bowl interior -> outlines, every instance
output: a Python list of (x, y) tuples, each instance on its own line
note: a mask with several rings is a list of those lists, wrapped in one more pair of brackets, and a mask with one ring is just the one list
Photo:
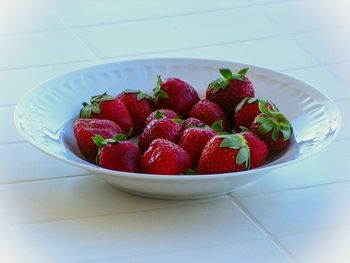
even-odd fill
[[(112, 63), (88, 68), (62, 75), (46, 82), (26, 94), (17, 106), (15, 114), (16, 126), (24, 138), (43, 151), (55, 157), (74, 164), (93, 172), (104, 170), (84, 160), (77, 148), (72, 131), (72, 124), (80, 110), (82, 102), (89, 101), (90, 97), (107, 91), (110, 95), (115, 95), (126, 89), (140, 89), (151, 95), (158, 73), (164, 78), (171, 77), (179, 77), (190, 83), (198, 92), (203, 99), (209, 81), (218, 77), (218, 68), (225, 67), (237, 70), (247, 65), (229, 62), (192, 59), (155, 59)], [(332, 140), (337, 133), (340, 123), (340, 115), (335, 105), (329, 98), (307, 84), (285, 75), (250, 65), (248, 75), (254, 85), (257, 97), (271, 99), (292, 123), (294, 135), (292, 142), (286, 152), (273, 158), (263, 167), (258, 169), (265, 169), (286, 164), (309, 155), (318, 151)], [(105, 171), (110, 174), (120, 175), (125, 174), (118, 171)]]

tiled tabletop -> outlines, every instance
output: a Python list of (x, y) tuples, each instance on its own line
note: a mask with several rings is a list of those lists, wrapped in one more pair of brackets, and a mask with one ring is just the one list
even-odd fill
[[(349, 107), (350, 97), (350, 20), (348, 16), (350, 5), (341, 0), (256, 0), (182, 1), (160, 0), (113, 0), (0, 0), (0, 166), (0, 262), (240, 262), (350, 262), (350, 251), (348, 247), (350, 240), (350, 134)], [(170, 201), (141, 198), (120, 191), (81, 170), (47, 156), (32, 147), (19, 136), (13, 124), (13, 114), (16, 103), (25, 92), (39, 83), (60, 73), (95, 64), (139, 58), (186, 57), (220, 59), (253, 64), (282, 72), (306, 81), (333, 98), (342, 112), (343, 124), (339, 136), (327, 149), (312, 158), (279, 170), (230, 194), (212, 199), (185, 201)]]

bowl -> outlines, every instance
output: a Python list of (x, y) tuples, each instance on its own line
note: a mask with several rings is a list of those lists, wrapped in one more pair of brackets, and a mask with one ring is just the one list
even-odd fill
[[(339, 129), (341, 120), (339, 111), (332, 100), (310, 85), (289, 76), (270, 70), (254, 66), (224, 61), (196, 59), (170, 58), (126, 61), (99, 65), (82, 69), (61, 75), (49, 80), (26, 93), (17, 105), (14, 116), (17, 129), (26, 140), (39, 149), (53, 157), (84, 169), (111, 184), (124, 191), (144, 196), (167, 199), (192, 199), (212, 197), (230, 192), (237, 188), (264, 176), (276, 169), (306, 158), (318, 152), (330, 143), (335, 137)], [(241, 172), (209, 175), (189, 175), (173, 176), (120, 172), (105, 169), (85, 161), (77, 148), (72, 129), (72, 124), (81, 109), (81, 102), (88, 101), (91, 96), (105, 92), (115, 95), (126, 89), (139, 89), (151, 94), (154, 85), (158, 74), (165, 78), (170, 77), (178, 77), (190, 83), (198, 92), (200, 96), (204, 97), (208, 83), (219, 76), (218, 70), (223, 67), (236, 70), (248, 66), (249, 68), (248, 76), (254, 84), (256, 97), (271, 99), (291, 122), (294, 134), (288, 149), (277, 157), (269, 160), (267, 164), (259, 168)]]

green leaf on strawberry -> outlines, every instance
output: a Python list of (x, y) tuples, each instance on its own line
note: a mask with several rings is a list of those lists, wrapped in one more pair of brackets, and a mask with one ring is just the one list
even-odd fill
[(238, 152), (236, 156), (236, 161), (235, 159), (236, 164), (245, 164), (245, 166), (248, 170), (250, 167), (250, 149), (248, 144), (246, 140), (243, 135), (239, 134), (230, 134), (228, 135), (218, 135), (219, 138), (223, 138), (223, 140), (220, 144), (220, 147), (224, 147), (229, 148), (236, 150), (238, 150)]
[(194, 172), (196, 171), (190, 168), (187, 170), (186, 171), (184, 174), (185, 175), (195, 175), (196, 173)]
[(157, 75), (157, 81), (156, 85), (153, 89), (154, 95), (154, 100), (157, 101), (159, 99), (165, 99), (169, 97), (167, 93), (165, 91), (161, 89), (161, 87), (163, 83), (163, 82), (160, 75)]
[(272, 140), (277, 141), (280, 136), (283, 136), (283, 140), (285, 141), (290, 139), (292, 133), (292, 129), (289, 121), (282, 113), (278, 112), (276, 107), (275, 106), (273, 110), (268, 109), (262, 102), (259, 102), (259, 108), (262, 113), (262, 115), (257, 116), (254, 120), (260, 124), (258, 128), (259, 133), (263, 135), (268, 133), (268, 132), (272, 131), (272, 132), (271, 136)]
[(103, 146), (108, 144), (119, 143), (121, 141), (127, 140), (125, 134), (116, 134), (113, 138), (105, 139), (100, 135), (96, 135), (92, 138), (95, 143), (99, 148), (103, 147)]
[(214, 93), (220, 91), (218, 90), (222, 90), (226, 89), (230, 82), (233, 79), (241, 81), (245, 81), (245, 77), (244, 77), (247, 72), (249, 68), (244, 68), (240, 70), (236, 73), (232, 73), (232, 72), (230, 69), (226, 68), (222, 68), (218, 70), (222, 76), (222, 77), (219, 78), (213, 81), (209, 84), (209, 87)]
[(221, 132), (223, 129), (223, 122), (222, 120), (218, 120), (214, 122), (211, 127), (214, 131), (219, 132)]

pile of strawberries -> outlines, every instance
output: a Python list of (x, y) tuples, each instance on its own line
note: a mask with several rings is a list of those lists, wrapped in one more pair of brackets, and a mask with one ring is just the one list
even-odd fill
[[(267, 100), (255, 98), (253, 85), (246, 75), (248, 68), (244, 68), (235, 73), (227, 69), (220, 69), (221, 77), (209, 83), (206, 93), (206, 98), (201, 100), (195, 89), (189, 84), (177, 78), (169, 78), (163, 81), (159, 75), (153, 93), (153, 97), (139, 91), (127, 90), (116, 96), (111, 96), (105, 93), (91, 98), (90, 104), (84, 102), (78, 119), (74, 122), (74, 133), (79, 149), (89, 162), (94, 163), (105, 168), (119, 171), (169, 175), (190, 174), (209, 174), (235, 172), (255, 168), (265, 164), (267, 157), (283, 150), (288, 146), (292, 133), (291, 125), (285, 116), (281, 113), (273, 103)], [(138, 146), (127, 139), (138, 136)]]

